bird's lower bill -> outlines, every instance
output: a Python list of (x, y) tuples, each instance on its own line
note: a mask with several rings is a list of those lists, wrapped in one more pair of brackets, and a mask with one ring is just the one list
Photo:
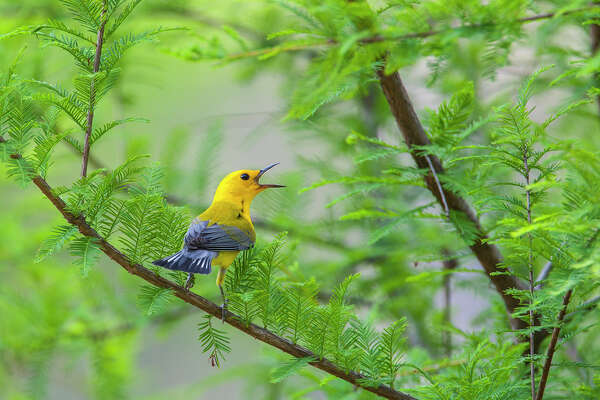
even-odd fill
[(255, 181), (258, 185), (260, 189), (275, 188), (280, 188), (285, 187), (284, 185), (272, 184), (261, 184), (259, 181), (262, 175), (270, 169), (279, 164), (280, 163), (274, 163), (260, 170), (259, 174), (256, 176)]

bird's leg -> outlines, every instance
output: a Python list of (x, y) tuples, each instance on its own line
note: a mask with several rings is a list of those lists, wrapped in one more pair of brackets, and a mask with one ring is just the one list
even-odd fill
[(185, 290), (189, 291), (193, 286), (195, 282), (195, 277), (193, 273), (188, 273), (188, 276), (184, 286)]
[(227, 308), (227, 301), (222, 285), (225, 278), (226, 270), (227, 269), (221, 267), (219, 270), (216, 282), (220, 290), (222, 297), (223, 301), (222, 310), (222, 318), (223, 324), (225, 321), (225, 312)]
[(225, 312), (227, 308), (227, 299), (224, 292), (222, 285), (219, 285), (219, 289), (220, 289), (223, 301), (222, 310), (222, 321), (224, 324), (225, 320)]

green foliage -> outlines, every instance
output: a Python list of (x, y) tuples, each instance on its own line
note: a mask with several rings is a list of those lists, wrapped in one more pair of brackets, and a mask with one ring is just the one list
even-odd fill
[(205, 321), (198, 323), (198, 329), (200, 332), (198, 339), (203, 346), (202, 351), (209, 354), (209, 358), (212, 366), (220, 367), (221, 360), (224, 360), (224, 354), (230, 351), (229, 343), (229, 339), (222, 330), (220, 330), (213, 326), (212, 315), (205, 315)]
[(291, 375), (295, 374), (310, 363), (316, 361), (316, 358), (310, 357), (306, 357), (302, 358), (293, 358), (282, 364), (276, 368), (271, 371), (271, 383), (277, 383), (281, 381)]
[[(316, 296), (316, 290), (309, 282), (299, 283), (288, 283), (286, 288), (281, 276), (281, 253), (286, 235), (279, 235), (273, 242), (259, 250), (248, 250), (231, 266), (225, 283), (230, 301), (229, 309), (243, 318), (246, 323), (260, 320), (264, 326), (290, 340), (307, 348), (320, 358), (326, 357), (338, 363), (347, 370), (356, 370), (366, 375), (368, 384), (375, 385), (379, 382), (392, 383), (398, 371), (401, 354), (402, 340), (401, 336), (405, 328), (405, 322), (395, 323), (380, 334), (376, 332), (368, 325), (363, 325), (346, 302), (350, 285), (359, 275), (352, 275), (347, 278), (335, 289), (326, 305), (319, 305)], [(272, 379), (277, 382), (305, 365), (313, 359), (307, 358), (283, 365), (273, 372)], [(365, 345), (361, 340), (369, 341), (369, 345)]]
[(422, 390), (417, 390), (417, 397), (425, 399), (450, 399), (454, 398), (485, 399), (502, 399), (527, 398), (527, 383), (515, 377), (515, 373), (524, 372), (520, 367), (520, 352), (522, 346), (511, 346), (507, 343), (497, 344), (485, 339), (483, 335), (479, 336), (474, 335), (468, 338), (461, 365), (455, 368), (451, 368), (447, 371), (434, 378), (423, 372), (429, 381), (433, 378), (432, 385)]
[(55, 227), (51, 235), (43, 241), (38, 250), (35, 260), (37, 262), (41, 262), (58, 251), (63, 248), (66, 243), (78, 232), (77, 228), (69, 224), (70, 225), (60, 225)]
[(87, 237), (78, 237), (70, 242), (70, 254), (77, 258), (73, 263), (80, 266), (82, 275), (86, 277), (90, 269), (97, 261), (101, 253), (99, 245), (95, 239)]
[(172, 294), (170, 290), (149, 285), (141, 285), (138, 297), (138, 306), (148, 316), (159, 313), (164, 310), (166, 306), (173, 298)]
[[(589, 301), (598, 297), (600, 271), (596, 239), (600, 220), (600, 161), (597, 136), (600, 57), (588, 51), (591, 26), (598, 23), (598, 8), (583, 1), (533, 3), (525, 0), (461, 1), (319, 1), (231, 2), (177, 1), (143, 3), (139, 0), (28, 0), (17, 3), (0, 0), (3, 17), (0, 58), (7, 67), (0, 77), (0, 153), (3, 174), (24, 185), (37, 175), (49, 180), (70, 210), (131, 259), (182, 285), (186, 276), (150, 266), (150, 261), (178, 251), (192, 215), (172, 201), (194, 201), (193, 209), (204, 209), (221, 174), (251, 155), (271, 154), (271, 132), (289, 129), (296, 171), (281, 177), (288, 191), (263, 194), (253, 207), (259, 239), (273, 232), (289, 232), (239, 255), (224, 281), (230, 309), (246, 324), (255, 323), (312, 352), (316, 357), (284, 359), (268, 352), (230, 359), (223, 371), (184, 386), (153, 392), (151, 398), (203, 398), (202, 389), (240, 378), (260, 398), (373, 398), (370, 394), (306, 365), (325, 357), (344, 370), (362, 373), (361, 386), (391, 385), (422, 399), (508, 399), (529, 397), (524, 346), (514, 344), (516, 337), (555, 328), (564, 293), (574, 290), (550, 375), (546, 398), (594, 399), (598, 397), (598, 312)], [(153, 351), (145, 327), (158, 324), (161, 333), (183, 316), (171, 291), (137, 283), (127, 275), (94, 265), (112, 262), (100, 254), (99, 244), (66, 224), (47, 219), (53, 213), (47, 201), (28, 191), (21, 196), (0, 180), (5, 206), (0, 212), (0, 268), (5, 282), (0, 290), (0, 386), (9, 398), (45, 398), (54, 394), (59, 367), (91, 363), (84, 376), (69, 380), (82, 390), (73, 396), (111, 399), (145, 395), (148, 366), (135, 361)], [(507, 290), (521, 302), (515, 316), (527, 322), (532, 309), (538, 325), (514, 332), (498, 295), (470, 251), (483, 240), (498, 246), (506, 271), (536, 290)], [(379, 73), (400, 73), (431, 144), (408, 148), (378, 82)], [(413, 165), (411, 151), (439, 158), (445, 169), (437, 175), (445, 189), (463, 198), (480, 221), (480, 227), (464, 214), (440, 208), (423, 181), (430, 171)], [(217, 367), (240, 341), (208, 316), (199, 325), (201, 348)], [(190, 26), (189, 35), (177, 30), (163, 53), (194, 61), (209, 60), (225, 66), (226, 84), (217, 81), (218, 73), (172, 62), (167, 55), (134, 50), (139, 44), (156, 42), (173, 22)], [(76, 178), (80, 163), (67, 150), (82, 153), (88, 129), (93, 158), (107, 169), (90, 162), (91, 171), (86, 178)], [(271, 109), (257, 126), (247, 122), (248, 104)], [(197, 279), (195, 291), (209, 297), (218, 295), (210, 279)], [(160, 150), (164, 167), (144, 162), (139, 154)], [(144, 119), (127, 117), (146, 107), (154, 122), (139, 128)], [(453, 306), (442, 311), (439, 300), (449, 286)], [(551, 275), (538, 282), (532, 278), (551, 260)], [(104, 26), (104, 44), (95, 69), (98, 32)], [(251, 133), (240, 139), (238, 128), (253, 125)], [(521, 79), (542, 63), (553, 66)], [(161, 358), (161, 376), (173, 368)], [(233, 76), (252, 85), (231, 85)], [(64, 261), (69, 254), (81, 273)], [(238, 90), (251, 91), (251, 103)]]

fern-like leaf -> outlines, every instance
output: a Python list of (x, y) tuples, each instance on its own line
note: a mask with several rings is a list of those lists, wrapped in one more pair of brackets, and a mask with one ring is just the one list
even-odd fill
[(200, 333), (199, 338), (198, 338), (202, 345), (202, 351), (209, 354), (209, 359), (212, 366), (220, 367), (221, 360), (223, 360), (225, 353), (232, 351), (229, 345), (230, 341), (225, 332), (214, 327), (211, 315), (204, 315), (205, 320), (198, 324), (198, 329)]
[(141, 285), (138, 297), (138, 305), (144, 313), (145, 315), (150, 316), (159, 313), (165, 309), (168, 304), (173, 300), (172, 290), (149, 285)]

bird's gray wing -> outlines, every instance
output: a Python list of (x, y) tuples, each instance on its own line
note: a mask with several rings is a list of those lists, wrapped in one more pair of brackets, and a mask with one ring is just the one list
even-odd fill
[(248, 249), (254, 246), (254, 242), (248, 234), (236, 227), (224, 225), (215, 224), (208, 226), (209, 221), (201, 221), (191, 225), (184, 238), (185, 245), (191, 250), (195, 250), (200, 249), (214, 251), (238, 250), (239, 251)]

